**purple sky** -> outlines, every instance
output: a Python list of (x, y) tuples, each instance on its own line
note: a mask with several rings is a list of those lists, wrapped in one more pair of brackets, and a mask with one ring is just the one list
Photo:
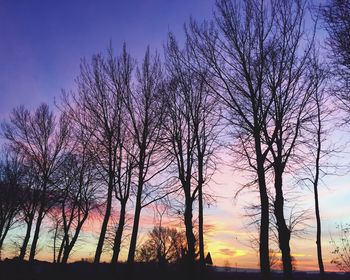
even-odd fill
[(184, 22), (191, 16), (200, 20), (210, 17), (214, 4), (213, 0), (110, 0), (101, 1), (81, 0), (68, 1), (38, 0), (0, 0), (0, 120), (6, 117), (13, 107), (23, 104), (30, 106), (36, 106), (43, 101), (52, 104), (54, 96), (59, 96), (62, 88), (69, 89), (74, 88), (74, 78), (78, 75), (80, 59), (105, 50), (111, 39), (115, 50), (119, 50), (123, 42), (127, 42), (127, 47), (136, 58), (140, 59), (147, 45), (161, 50), (169, 30), (181, 37)]

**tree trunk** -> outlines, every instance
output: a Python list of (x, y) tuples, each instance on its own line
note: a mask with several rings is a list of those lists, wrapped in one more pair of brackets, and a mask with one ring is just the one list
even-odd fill
[(114, 240), (113, 253), (111, 261), (111, 263), (117, 263), (119, 256), (122, 239), (123, 231), (125, 223), (126, 206), (126, 202), (122, 202), (121, 205), (121, 207), (119, 221), (118, 227), (116, 232)]
[(77, 240), (80, 233), (82, 227), (84, 223), (87, 218), (87, 216), (89, 215), (85, 214), (82, 220), (78, 224), (73, 237), (72, 238), (71, 242), (68, 244), (67, 245), (64, 249), (63, 255), (61, 263), (67, 263), (70, 253), (74, 246)]
[(0, 259), (1, 257), (1, 253), (3, 244), (9, 230), (11, 225), (11, 220), (13, 219), (9, 219), (6, 226), (5, 227), (3, 232), (0, 239)]
[(31, 247), (30, 252), (29, 258), (29, 262), (33, 262), (35, 258), (36, 252), (37, 243), (39, 238), (40, 229), (42, 221), (44, 217), (44, 210), (42, 206), (39, 212), (38, 217), (36, 224), (35, 230)]
[(5, 235), (1, 237), (0, 240), (0, 259), (1, 261), (1, 256), (3, 243), (6, 235)]
[(259, 171), (259, 188), (261, 208), (260, 226), (259, 241), (259, 253), (260, 269), (263, 279), (268, 279), (270, 275), (270, 268), (269, 245), (269, 203), (266, 188), (265, 176), (264, 171)]
[[(131, 239), (129, 249), (127, 262), (131, 265), (134, 261), (137, 242), (138, 229), (139, 227), (140, 216), (142, 208), (142, 200), (141, 202), (143, 189), (144, 181), (144, 172), (145, 162), (144, 157), (145, 153), (145, 149), (146, 145), (144, 140), (141, 147), (138, 168), (138, 183), (136, 201), (134, 217), (133, 227)], [(142, 139), (146, 139), (145, 135)]]
[(73, 245), (69, 244), (68, 243), (63, 252), (61, 263), (66, 264), (68, 260), (69, 256), (70, 253), (74, 245), (73, 243)]
[[(61, 243), (62, 248), (61, 255), (59, 259), (60, 261), (60, 263), (67, 263), (68, 258), (72, 247), (70, 245), (69, 239), (68, 235), (65, 239), (65, 241)], [(61, 248), (60, 249), (61, 251)]]
[[(2, 239), (2, 234), (4, 227), (4, 223), (3, 221), (0, 225), (0, 239)], [(2, 247), (0, 245), (0, 251)]]
[(26, 252), (30, 237), (31, 233), (32, 225), (33, 221), (33, 217), (32, 219), (31, 217), (27, 223), (27, 228), (25, 236), (20, 250), (19, 260), (23, 261), (26, 253)]
[(290, 245), (289, 245), (291, 233), (289, 229), (286, 224), (284, 216), (284, 200), (282, 188), (283, 183), (282, 176), (283, 172), (279, 168), (275, 168), (275, 186), (276, 196), (274, 204), (274, 213), (276, 218), (279, 242), (279, 246), (282, 253), (283, 270), (285, 279), (292, 279), (292, 260), (290, 252)]
[(199, 238), (198, 236), (199, 242), (199, 250), (200, 262), (203, 267), (205, 265), (205, 261), (204, 242), (204, 230), (203, 211), (203, 181), (202, 168), (198, 168), (200, 169), (199, 174), (198, 196), (198, 212), (199, 210), (198, 217), (199, 221), (198, 222)]
[(54, 237), (53, 253), (53, 263), (56, 263), (57, 262), (56, 255), (56, 244), (58, 232), (58, 223), (56, 222)]
[(317, 149), (315, 166), (316, 172), (315, 171), (314, 186), (314, 193), (315, 207), (315, 211), (317, 227), (316, 241), (317, 249), (317, 254), (320, 274), (322, 279), (324, 278), (324, 266), (322, 256), (321, 233), (321, 222), (319, 206), (318, 189), (318, 185), (320, 173), (320, 163), (322, 143), (321, 135), (322, 133), (322, 126), (320, 102), (318, 92), (316, 92), (317, 112), (318, 112), (317, 117), (318, 121), (317, 134)]
[(193, 232), (192, 213), (192, 200), (191, 198), (186, 196), (184, 219), (185, 219), (185, 228), (187, 243), (188, 250), (186, 258), (188, 264), (190, 269), (194, 269), (195, 259), (195, 237)]
[(35, 258), (36, 252), (37, 243), (39, 238), (40, 230), (42, 221), (45, 215), (46, 200), (47, 188), (47, 184), (48, 180), (47, 176), (43, 176), (43, 186), (41, 195), (40, 200), (40, 205), (38, 213), (38, 216), (37, 220), (34, 234), (33, 239), (31, 246), (29, 258), (29, 262), (33, 262)]
[(135, 254), (137, 242), (137, 238), (139, 225), (140, 216), (142, 208), (141, 203), (142, 190), (142, 186), (140, 187), (139, 185), (138, 189), (136, 201), (134, 217), (133, 228), (132, 233), (129, 250), (128, 255), (128, 260), (127, 260), (129, 264), (133, 263), (134, 261)]
[(107, 198), (107, 202), (105, 214), (102, 225), (97, 247), (96, 249), (94, 263), (99, 263), (100, 261), (101, 256), (104, 242), (108, 224), (111, 212), (112, 202), (113, 187), (112, 180), (112, 175), (110, 175), (109, 182)]
[(316, 241), (317, 247), (317, 252), (319, 268), (321, 276), (322, 278), (324, 274), (324, 266), (322, 256), (321, 234), (321, 222), (319, 209), (318, 192), (317, 185), (314, 185), (315, 206), (315, 210), (317, 226), (317, 237)]
[[(70, 241), (69, 240), (69, 233), (70, 227), (73, 221), (73, 217), (72, 217), (74, 212), (75, 206), (72, 206), (70, 218), (68, 224), (67, 221), (64, 207), (65, 209), (64, 203), (62, 203), (62, 212), (63, 224), (63, 228), (64, 236), (63, 236), (59, 251), (58, 258), (58, 263), (60, 263), (64, 260), (62, 260), (64, 253), (69, 245)], [(76, 201), (77, 197), (76, 196), (74, 204), (72, 205), (76, 205)]]
[(269, 201), (267, 193), (266, 184), (264, 161), (261, 149), (260, 136), (258, 132), (255, 138), (255, 146), (256, 154), (258, 183), (260, 200), (261, 213), (260, 222), (259, 245), (259, 254), (260, 268), (261, 274), (263, 279), (268, 279), (270, 276), (270, 269), (269, 246)]
[(61, 245), (60, 246), (58, 255), (57, 260), (58, 263), (61, 263), (63, 252), (66, 242), (67, 236), (65, 232), (64, 235), (64, 236), (61, 242)]

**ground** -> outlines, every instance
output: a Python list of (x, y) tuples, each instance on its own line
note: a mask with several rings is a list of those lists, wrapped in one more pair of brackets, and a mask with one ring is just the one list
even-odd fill
[[(103, 263), (98, 265), (86, 262), (79, 262), (65, 265), (61, 264), (55, 264), (37, 261), (33, 263), (23, 262), (19, 262), (15, 260), (5, 260), (0, 263), (0, 280), (44, 280), (48, 279), (53, 280), (71, 280), (76, 279), (93, 280), (108, 280), (112, 279), (129, 280), (137, 279), (172, 280), (185, 280), (190, 279), (213, 280), (256, 280), (261, 279), (259, 273), (245, 272), (232, 272), (218, 271), (214, 268), (207, 268), (206, 272), (201, 274), (197, 272), (191, 275), (182, 267), (178, 265), (160, 266), (156, 264), (136, 264), (131, 268), (125, 264), (114, 265)], [(296, 272), (294, 275), (294, 280), (304, 279), (309, 280), (314, 280), (319, 279), (319, 275), (302, 272)], [(350, 274), (329, 273), (324, 280), (346, 280), (350, 279)], [(283, 279), (281, 273), (273, 273), (272, 280)]]

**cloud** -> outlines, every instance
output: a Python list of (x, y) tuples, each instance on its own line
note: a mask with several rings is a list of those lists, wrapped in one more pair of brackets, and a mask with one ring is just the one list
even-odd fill
[(220, 248), (218, 251), (218, 253), (225, 257), (238, 257), (246, 255), (246, 252), (243, 250), (237, 249), (235, 250), (227, 248)]
[(224, 255), (229, 256), (233, 256), (235, 253), (235, 251), (231, 249), (225, 248), (221, 248), (223, 249), (219, 249), (219, 252)]

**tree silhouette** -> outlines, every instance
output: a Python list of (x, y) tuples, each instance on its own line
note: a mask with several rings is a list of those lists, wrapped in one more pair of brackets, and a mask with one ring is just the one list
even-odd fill
[(162, 264), (179, 262), (183, 256), (182, 257), (182, 252), (185, 246), (185, 234), (182, 232), (178, 232), (176, 229), (164, 227), (158, 226), (160, 227), (154, 227), (153, 230), (148, 233), (148, 239), (145, 241), (137, 252), (137, 256), (136, 259), (141, 262), (156, 262)]
[(131, 120), (128, 128), (135, 144), (136, 148), (129, 152), (135, 161), (137, 177), (135, 180), (136, 188), (136, 194), (135, 209), (133, 221), (133, 226), (128, 256), (128, 263), (132, 263), (134, 260), (137, 242), (137, 238), (140, 220), (141, 212), (143, 208), (164, 197), (169, 191), (163, 182), (159, 183), (153, 183), (154, 179), (158, 179), (160, 174), (168, 167), (169, 163), (164, 156), (164, 151), (161, 144), (162, 124), (165, 119), (166, 108), (164, 102), (164, 97), (165, 83), (161, 67), (161, 63), (158, 55), (152, 56), (148, 47), (147, 48), (142, 65), (137, 71), (137, 86), (126, 101), (127, 110)]
[(0, 231), (0, 259), (1, 257), (1, 252), (3, 248), (4, 241), (9, 231), (19, 220), (19, 215), (21, 207), (21, 190), (23, 182), (24, 172), (24, 167), (18, 155), (6, 151), (4, 161), (0, 163)]
[(204, 264), (204, 237), (203, 230), (204, 226), (203, 217), (204, 186), (209, 182), (216, 169), (215, 153), (219, 147), (218, 139), (220, 131), (220, 108), (216, 99), (211, 96), (210, 89), (206, 83), (204, 78), (191, 68), (192, 54), (189, 46), (185, 46), (184, 50), (180, 50), (175, 38), (170, 34), (167, 47), (167, 68), (169, 83), (167, 91), (167, 117), (164, 130), (165, 134), (164, 140), (170, 159), (175, 162), (174, 167), (185, 197), (184, 208), (184, 218), (188, 250), (188, 261), (193, 267), (195, 258), (195, 250), (196, 242), (193, 231), (193, 213), (194, 201), (198, 199), (199, 211), (199, 251), (201, 264)]
[(31, 172), (36, 178), (35, 180), (38, 187), (39, 201), (36, 224), (32, 243), (29, 258), (30, 262), (34, 260), (41, 226), (43, 219), (53, 205), (54, 201), (50, 199), (51, 193), (55, 182), (54, 176), (61, 164), (63, 159), (63, 154), (67, 147), (69, 132), (68, 120), (64, 114), (57, 120), (46, 104), (41, 104), (33, 113), (21, 106), (13, 110), (9, 122), (2, 124), (3, 133), (11, 148), (19, 153), (24, 160), (24, 164), (34, 170)]
[[(108, 54), (105, 58), (101, 54), (93, 56), (90, 64), (84, 61), (81, 66), (81, 72), (77, 80), (78, 88), (78, 92), (69, 96), (68, 93), (64, 93), (62, 106), (72, 120), (84, 131), (83, 135), (89, 139), (88, 149), (90, 153), (94, 155), (100, 183), (104, 188), (106, 193), (105, 200), (105, 211), (95, 255), (94, 263), (99, 263), (101, 257), (108, 224), (111, 215), (113, 195), (114, 191), (117, 190), (116, 196), (120, 202), (121, 214), (130, 195), (129, 185), (123, 185), (123, 189), (119, 189), (120, 185), (118, 179), (122, 176), (120, 167), (123, 160), (120, 154), (123, 150), (123, 145), (125, 129), (123, 125), (123, 120), (126, 116), (126, 112), (123, 100), (130, 91), (133, 62), (124, 45), (121, 55), (116, 58), (113, 54), (112, 48), (108, 48)], [(119, 224), (122, 226), (124, 217), (122, 214)]]

